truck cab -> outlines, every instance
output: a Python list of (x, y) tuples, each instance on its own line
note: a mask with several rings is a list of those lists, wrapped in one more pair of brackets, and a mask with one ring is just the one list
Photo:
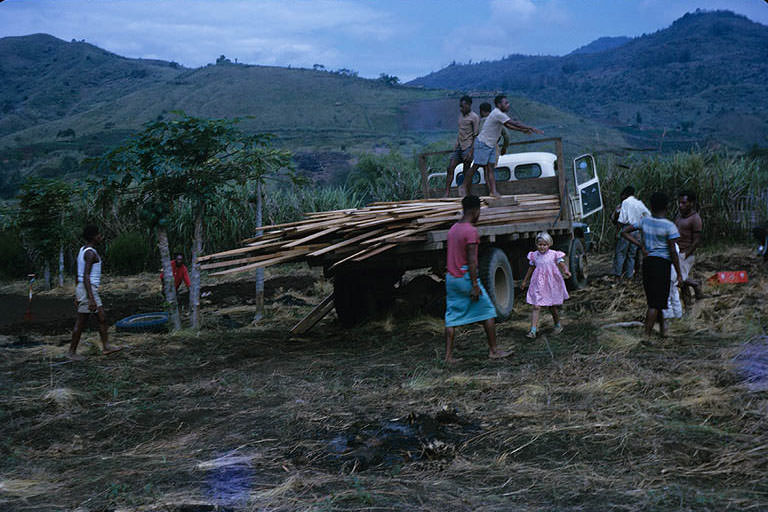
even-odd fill
[[(587, 217), (602, 210), (603, 205), (594, 157), (590, 154), (583, 154), (574, 159), (572, 169), (572, 178), (564, 181), (573, 183), (573, 190), (563, 190), (562, 195), (567, 192), (567, 204), (575, 233), (582, 238), (587, 252), (591, 249), (592, 238), (589, 226), (583, 220)], [(558, 155), (551, 152), (520, 152), (500, 156), (494, 169), (494, 174), (499, 191), (506, 194), (515, 189), (527, 191), (534, 187), (526, 186), (533, 180), (558, 180)], [(446, 181), (446, 172), (430, 172), (427, 177), (428, 188), (433, 190), (443, 186)], [(460, 163), (454, 168), (451, 189), (455, 190), (464, 183), (464, 164)], [(473, 178), (473, 186), (478, 188), (486, 186), (485, 167), (479, 167)]]

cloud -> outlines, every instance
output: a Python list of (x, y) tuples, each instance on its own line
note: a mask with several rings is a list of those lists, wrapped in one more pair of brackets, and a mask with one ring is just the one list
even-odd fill
[(221, 54), (249, 63), (304, 66), (320, 63), (330, 67), (349, 67), (354, 59), (353, 52), (360, 46), (386, 42), (398, 36), (400, 26), (388, 12), (378, 9), (372, 4), (346, 0), (192, 0), (106, 0), (86, 2), (75, 0), (13, 0), (0, 8), (0, 29), (7, 35), (19, 35), (38, 32), (46, 32), (64, 39), (83, 39), (116, 53), (130, 57), (160, 56), (168, 60), (176, 60), (187, 66), (200, 66), (212, 62)]
[(454, 29), (444, 38), (443, 51), (459, 62), (490, 60), (498, 59), (511, 54), (558, 54), (565, 53), (576, 47), (564, 49), (560, 40), (552, 37), (552, 30), (567, 32), (573, 26), (573, 17), (569, 11), (569, 5), (562, 0), (540, 0), (535, 3), (531, 0), (491, 0), (488, 6), (487, 22), (475, 30)]
[(513, 16), (520, 17), (524, 19), (528, 19), (536, 12), (537, 8), (532, 0), (492, 0), (490, 6), (494, 17), (502, 17)]

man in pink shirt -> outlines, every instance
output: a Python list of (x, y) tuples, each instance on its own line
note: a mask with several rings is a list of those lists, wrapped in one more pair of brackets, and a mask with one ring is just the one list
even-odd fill
[(488, 339), (489, 357), (495, 359), (506, 357), (512, 352), (497, 349), (495, 324), (496, 310), (487, 293), (478, 279), (478, 251), (479, 237), (475, 225), (480, 215), (480, 200), (477, 196), (469, 195), (462, 199), (463, 218), (450, 228), (447, 238), (446, 310), (445, 318), (446, 326), (446, 363), (453, 363), (459, 360), (453, 357), (455, 327), (482, 321)]

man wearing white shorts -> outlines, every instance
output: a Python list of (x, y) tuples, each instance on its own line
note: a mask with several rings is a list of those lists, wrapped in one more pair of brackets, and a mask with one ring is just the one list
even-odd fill
[(108, 354), (122, 349), (109, 344), (107, 331), (108, 327), (106, 316), (103, 308), (103, 304), (98, 292), (101, 277), (102, 261), (95, 247), (103, 238), (96, 226), (89, 225), (84, 228), (83, 235), (86, 244), (80, 248), (77, 258), (77, 280), (75, 294), (77, 313), (77, 317), (68, 354), (69, 358), (75, 360), (83, 360), (83, 356), (76, 353), (80, 339), (91, 313), (95, 313), (98, 319), (102, 353)]
[(691, 275), (695, 261), (694, 253), (701, 242), (701, 236), (703, 225), (700, 215), (695, 211), (696, 199), (695, 191), (683, 190), (678, 195), (679, 216), (674, 220), (680, 234), (680, 238), (678, 242), (680, 250), (680, 266), (683, 280), (682, 293), (683, 302), (687, 308), (691, 305), (691, 299), (689, 287), (693, 288), (696, 300), (702, 299), (703, 295), (700, 282), (692, 279)]

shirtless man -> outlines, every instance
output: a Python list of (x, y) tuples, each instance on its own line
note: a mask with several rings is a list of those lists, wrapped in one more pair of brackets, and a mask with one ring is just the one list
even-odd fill
[(91, 313), (96, 313), (99, 323), (99, 330), (102, 353), (107, 354), (119, 351), (121, 347), (110, 345), (108, 341), (108, 325), (102, 302), (98, 292), (101, 277), (102, 261), (94, 246), (103, 241), (103, 237), (96, 226), (89, 225), (84, 228), (83, 235), (86, 244), (80, 248), (77, 259), (77, 274), (76, 295), (77, 317), (68, 354), (69, 358), (75, 360), (81, 360), (85, 358), (76, 352), (81, 336)]
[(451, 184), (453, 180), (454, 171), (458, 164), (463, 163), (465, 169), (469, 167), (473, 158), (473, 145), (476, 137), (479, 131), (479, 116), (471, 110), (472, 101), (471, 97), (465, 95), (460, 100), (459, 104), (460, 114), (458, 120), (458, 131), (457, 140), (447, 168), (447, 173), (445, 193), (445, 197), (449, 196)]
[(490, 195), (499, 196), (496, 186), (494, 170), (497, 158), (496, 151), (497, 142), (501, 135), (501, 131), (503, 127), (529, 134), (543, 134), (540, 130), (523, 124), (510, 118), (506, 113), (509, 109), (510, 103), (505, 95), (499, 95), (494, 98), (495, 107), (486, 119), (482, 129), (475, 140), (473, 152), (474, 163), (465, 174), (465, 179), (459, 190), (460, 195), (464, 196), (469, 193), (473, 177), (478, 168), (482, 166), (485, 171), (485, 178), (489, 188)]
[(680, 234), (678, 244), (680, 251), (680, 265), (683, 279), (682, 294), (683, 301), (686, 307), (691, 307), (691, 299), (689, 287), (693, 288), (697, 300), (703, 298), (700, 282), (692, 279), (691, 274), (695, 261), (694, 254), (701, 242), (701, 236), (703, 225), (700, 215), (695, 211), (696, 199), (695, 191), (683, 190), (678, 195), (678, 203), (679, 215), (675, 218), (675, 223)]

